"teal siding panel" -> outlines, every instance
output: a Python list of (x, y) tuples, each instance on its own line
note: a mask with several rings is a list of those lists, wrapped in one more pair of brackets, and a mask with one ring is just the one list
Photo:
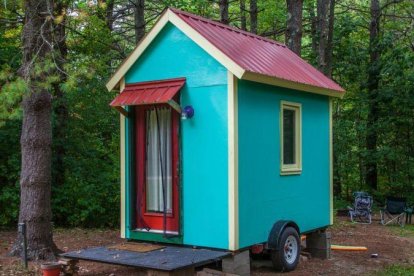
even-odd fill
[(142, 55), (125, 75), (125, 79), (126, 83), (165, 79), (179, 77), (187, 77), (186, 85), (189, 87), (223, 85), (227, 84), (227, 70), (183, 33), (171, 24), (169, 22)]
[[(239, 105), (239, 229), (240, 248), (266, 241), (271, 228), (274, 222), (281, 219), (293, 220), (299, 225), (300, 231), (304, 232), (329, 225), (330, 220), (329, 183), (329, 101), (328, 97), (245, 81), (239, 81), (238, 101)], [(280, 176), (280, 143), (279, 120), (280, 104), (281, 100), (302, 103), (302, 174)]]
[(227, 131), (227, 124), (217, 124), (213, 122), (227, 122), (227, 86), (212, 86), (210, 87), (201, 87), (189, 90), (189, 93), (183, 93), (182, 100), (184, 104), (190, 103), (194, 106), (195, 114), (194, 119), (182, 121), (183, 132), (182, 137), (184, 193), (184, 244), (195, 244), (224, 249), (228, 249), (228, 202)]
[(227, 132), (227, 70), (197, 45), (171, 24), (167, 24), (150, 46), (126, 74), (126, 83), (156, 80), (183, 77), (187, 78), (186, 84), (181, 91), (181, 106), (192, 105), (195, 110), (195, 116), (191, 119), (181, 121), (181, 182), (182, 230), (184, 244), (228, 249), (228, 207)]

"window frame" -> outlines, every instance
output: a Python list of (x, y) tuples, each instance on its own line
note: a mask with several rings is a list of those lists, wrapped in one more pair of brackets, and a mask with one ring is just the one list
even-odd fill
[[(292, 102), (286, 101), (281, 101), (280, 106), (280, 175), (286, 175), (301, 174), (302, 170), (302, 107), (301, 103)], [(284, 109), (293, 110), (295, 115), (295, 142), (295, 164), (284, 164), (284, 137), (283, 133), (284, 125)]]

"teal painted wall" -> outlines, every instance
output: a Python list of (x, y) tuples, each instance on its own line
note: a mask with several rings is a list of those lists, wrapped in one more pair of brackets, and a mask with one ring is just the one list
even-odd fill
[(192, 119), (181, 121), (181, 147), (182, 177), (181, 182), (183, 191), (181, 196), (183, 237), (184, 244), (228, 249), (228, 208), (227, 133), (227, 70), (175, 27), (168, 23), (150, 46), (126, 74), (125, 79), (127, 84), (136, 82), (183, 77), (187, 78), (186, 84), (181, 91), (181, 106), (192, 105), (195, 110), (195, 115)]
[[(274, 222), (281, 219), (293, 220), (298, 224), (302, 232), (329, 225), (330, 221), (329, 183), (329, 101), (328, 97), (281, 88), (247, 81), (239, 81), (238, 99), (239, 167), (239, 239), (240, 247), (245, 247), (257, 243), (267, 241), (268, 235)], [(281, 100), (302, 103), (302, 174), (280, 176), (280, 143), (279, 120), (280, 104)]]

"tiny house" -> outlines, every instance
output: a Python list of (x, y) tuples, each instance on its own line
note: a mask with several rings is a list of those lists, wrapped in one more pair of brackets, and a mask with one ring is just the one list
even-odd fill
[[(281, 243), (285, 246), (297, 246), (290, 253), (298, 256), (300, 248), (297, 237), (300, 233), (310, 233), (332, 225), (332, 98), (344, 96), (344, 90), (282, 44), (238, 29), (182, 11), (170, 8), (165, 10), (154, 26), (117, 70), (107, 84), (108, 90), (118, 89), (120, 93), (110, 104), (120, 112), (121, 154), (121, 236), (126, 239), (169, 243), (238, 251), (260, 244), (277, 247)], [(286, 228), (293, 232), (280, 241)]]

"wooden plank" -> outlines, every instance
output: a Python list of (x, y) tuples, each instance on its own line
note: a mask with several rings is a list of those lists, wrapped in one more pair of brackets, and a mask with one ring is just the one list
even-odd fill
[(222, 271), (214, 270), (209, 268), (205, 268), (201, 271), (199, 271), (197, 272), (197, 276), (238, 276), (237, 274), (227, 273)]
[(147, 270), (146, 275), (149, 276), (194, 276), (195, 272), (194, 266), (189, 268), (181, 269), (173, 271), (167, 271), (151, 270)]

